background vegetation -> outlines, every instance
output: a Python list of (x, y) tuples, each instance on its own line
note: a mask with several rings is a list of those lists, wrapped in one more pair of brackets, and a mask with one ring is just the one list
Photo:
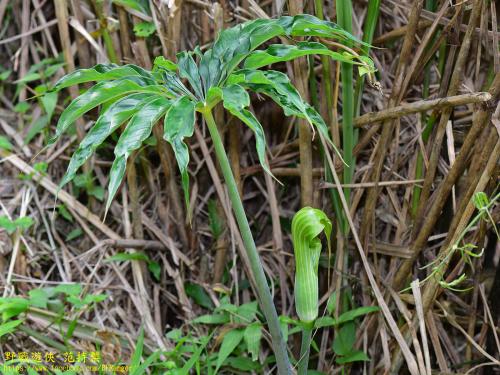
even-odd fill
[[(284, 115), (281, 108), (259, 94), (251, 94), (251, 109), (263, 125), (268, 146), (265, 156), (256, 152), (254, 132), (218, 105), (213, 117), (219, 128), (271, 290), (294, 367), (303, 356), (299, 333), (310, 331), (309, 373), (475, 373), (499, 373), (500, 270), (498, 240), (498, 207), (500, 59), (497, 3), (489, 0), (338, 1), (234, 1), (206, 2), (199, 0), (0, 0), (0, 313), (1, 364), (50, 364), (45, 355), (53, 351), (56, 364), (130, 364), (129, 373), (272, 373), (276, 371), (270, 338), (247, 263), (245, 252), (208, 130), (200, 117), (189, 140), (189, 198), (187, 208), (175, 156), (160, 127), (128, 159), (125, 178), (105, 217), (108, 182), (119, 132), (109, 138), (63, 190), (57, 191), (72, 154), (105, 107), (80, 117), (70, 131), (48, 147), (58, 120), (71, 101), (92, 86), (88, 82), (53, 92), (54, 83), (65, 74), (100, 63), (132, 63), (150, 70), (157, 55), (177, 62), (176, 53), (199, 46), (204, 52), (221, 30), (251, 19), (308, 13), (332, 21), (367, 43), (346, 42), (357, 55), (369, 54), (377, 70), (374, 80), (367, 81), (352, 64), (336, 62), (327, 56), (310, 56), (272, 66), (289, 76), (301, 95), (320, 112), (345, 163), (314, 134), (304, 118)], [(291, 235), (293, 215), (304, 205), (322, 209), (333, 224), (330, 252), (324, 233), (319, 265), (319, 315), (311, 327), (302, 323), (295, 309), (295, 258)], [(342, 51), (336, 40), (318, 39), (334, 51)], [(263, 171), (261, 159), (266, 159), (277, 181)], [(291, 39), (275, 38), (272, 43), (290, 43)]]

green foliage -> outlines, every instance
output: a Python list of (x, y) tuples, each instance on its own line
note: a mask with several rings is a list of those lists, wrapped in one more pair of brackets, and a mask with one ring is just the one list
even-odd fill
[(186, 208), (189, 204), (189, 178), (188, 174), (189, 152), (187, 145), (183, 141), (185, 137), (190, 137), (194, 134), (195, 116), (195, 106), (188, 96), (182, 96), (172, 103), (165, 116), (164, 139), (172, 145), (177, 163), (181, 173), (182, 185), (184, 191)]
[(46, 80), (52, 76), (61, 68), (66, 64), (59, 58), (47, 58), (42, 60), (38, 63), (31, 65), (27, 73), (20, 79), (14, 82), (20, 84), (26, 84), (30, 82), (42, 80)]
[(17, 104), (16, 104), (14, 108), (14, 112), (20, 113), (23, 114), (27, 112), (30, 107), (30, 105), (26, 102), (21, 102)]
[(260, 344), (262, 336), (262, 326), (259, 322), (254, 322), (246, 327), (244, 333), (244, 338), (248, 351), (251, 355), (252, 360), (254, 361), (258, 360), (258, 356), (260, 349)]
[(4, 136), (0, 136), (0, 149), (1, 149), (5, 150), (10, 151), (13, 149), (13, 145), (10, 142), (7, 137)]
[(218, 353), (215, 372), (217, 372), (223, 364), (224, 362), (235, 349), (239, 344), (242, 340), (244, 335), (244, 331), (240, 329), (233, 329), (228, 332), (224, 334), (223, 340)]
[(21, 320), (13, 320), (5, 323), (1, 324), (0, 325), (0, 337), (4, 336), (13, 332), (14, 330), (15, 332), (16, 327), (23, 323), (23, 321)]
[(354, 322), (350, 322), (342, 326), (342, 327), (338, 332), (333, 342), (333, 349), (336, 354), (342, 356), (349, 354), (351, 352), (356, 339), (356, 328)]
[(354, 321), (356, 319), (367, 314), (379, 311), (381, 309), (376, 306), (366, 306), (353, 309), (340, 314), (338, 318), (334, 318), (330, 316), (324, 316), (317, 319), (314, 324), (314, 327), (317, 328), (333, 326), (337, 326)]
[(150, 14), (149, 3), (147, 0), (112, 0), (112, 2), (118, 5), (126, 7), (137, 11), (144, 14), (148, 15)]
[[(0, 298), (0, 311), (2, 322), (0, 325), (0, 337), (4, 335), (14, 333), (19, 326), (23, 323), (22, 315), (28, 312), (32, 307), (51, 311), (57, 313), (61, 319), (65, 313), (65, 303), (77, 312), (92, 308), (95, 304), (104, 301), (108, 296), (104, 294), (88, 294), (82, 295), (82, 286), (79, 284), (61, 284), (56, 287), (49, 287), (29, 290), (27, 298), (19, 297), (6, 297)], [(76, 318), (69, 323), (69, 328), (66, 334), (66, 338), (70, 338), (77, 324)], [(19, 319), (12, 320), (14, 317)]]
[[(329, 140), (328, 130), (319, 114), (302, 99), (285, 74), (279, 72), (255, 70), (259, 67), (309, 54), (324, 54), (336, 59), (364, 67), (360, 73), (373, 71), (372, 60), (346, 52), (335, 52), (318, 42), (301, 42), (296, 46), (273, 45), (264, 51), (254, 51), (263, 43), (277, 36), (313, 36), (338, 39), (342, 42), (362, 43), (333, 23), (320, 20), (308, 14), (267, 20), (260, 19), (247, 22), (221, 32), (211, 48), (202, 53), (198, 47), (194, 51), (178, 53), (176, 64), (162, 57), (155, 59), (154, 70), (150, 72), (133, 65), (101, 64), (89, 69), (81, 69), (67, 75), (56, 83), (54, 91), (73, 85), (88, 82), (97, 82), (94, 86), (72, 101), (59, 118), (55, 136), (51, 139), (50, 144), (58, 138), (80, 117), (92, 109), (102, 105), (106, 107), (72, 156), (66, 173), (61, 182), (61, 187), (75, 178), (77, 171), (104, 141), (125, 122), (126, 126), (115, 148), (115, 160), (111, 168), (106, 206), (107, 210), (124, 177), (128, 157), (143, 144), (150, 135), (153, 125), (164, 115), (164, 137), (173, 147), (180, 171), (186, 204), (189, 200), (189, 180), (188, 176), (189, 150), (183, 139), (193, 136), (196, 111), (203, 112), (210, 109), (221, 101), (226, 109), (245, 123), (255, 133), (257, 150), (262, 167), (269, 172), (265, 159), (265, 139), (264, 130), (249, 108), (250, 102), (246, 90), (261, 92), (271, 98), (284, 108), (286, 114), (305, 118)], [(140, 1), (119, 1), (116, 3), (141, 11), (146, 10)], [(190, 89), (183, 84), (181, 79), (187, 79)], [(237, 71), (241, 63), (246, 69)]]
[(8, 79), (12, 72), (11, 70), (4, 70), (4, 69), (0, 67), (0, 82), (6, 81)]
[(260, 50), (252, 52), (245, 61), (244, 66), (247, 69), (254, 69), (275, 63), (289, 61), (301, 57), (311, 55), (323, 55), (328, 56), (338, 61), (359, 65), (364, 69), (363, 75), (374, 71), (373, 62), (370, 60), (366, 61), (346, 51), (340, 52), (336, 52), (329, 49), (322, 43), (306, 41), (308, 42), (299, 42), (295, 45), (286, 45), (278, 44), (269, 46), (266, 50)]
[(159, 263), (150, 259), (145, 253), (136, 251), (132, 253), (118, 253), (112, 256), (105, 259), (105, 262), (120, 261), (143, 261), (147, 263), (148, 269), (152, 274), (157, 281), (160, 281), (161, 277), (161, 267)]
[(222, 234), (224, 230), (224, 223), (223, 219), (219, 215), (217, 209), (217, 204), (214, 199), (209, 200), (207, 205), (208, 211), (209, 224), (210, 230), (215, 239), (219, 238)]
[(348, 323), (344, 324), (338, 332), (333, 342), (333, 350), (337, 356), (336, 361), (339, 364), (345, 364), (357, 361), (369, 361), (369, 357), (362, 351), (356, 350), (354, 349), (354, 345), (356, 338), (356, 327), (353, 321)]
[[(198, 357), (200, 367), (205, 369), (201, 373), (216, 373), (225, 366), (242, 371), (256, 371), (262, 368), (258, 358), (263, 332), (263, 324), (259, 319), (258, 303), (254, 301), (237, 306), (231, 303), (228, 296), (224, 295), (220, 299), (220, 305), (214, 308), (212, 303), (200, 302), (208, 297), (200, 286), (196, 284), (186, 285), (186, 292), (200, 305), (205, 304), (207, 309), (212, 310), (212, 313), (200, 316), (194, 319), (192, 323), (197, 325), (204, 324), (214, 328), (213, 332), (221, 332), (214, 344), (221, 347), (211, 355), (202, 355)], [(195, 339), (189, 336), (183, 336), (181, 330), (172, 330), (167, 337), (177, 342), (182, 342), (182, 346), (177, 347), (175, 353), (171, 353), (171, 359), (180, 359), (178, 355), (188, 349), (192, 354), (194, 348), (198, 345)], [(179, 368), (183, 363), (178, 363)], [(203, 336), (198, 340), (203, 340)]]
[(186, 294), (194, 300), (196, 304), (207, 309), (211, 310), (214, 306), (212, 301), (209, 296), (201, 285), (195, 283), (187, 282), (185, 285)]
[(7, 233), (12, 234), (18, 229), (24, 231), (28, 229), (32, 226), (34, 222), (32, 218), (27, 216), (18, 218), (14, 220), (8, 218), (8, 217), (4, 215), (0, 217), (0, 228), (6, 229)]
[(422, 268), (430, 268), (432, 270), (426, 278), (420, 282), (422, 284), (431, 278), (436, 278), (440, 286), (446, 289), (457, 292), (463, 292), (471, 289), (469, 288), (458, 288), (458, 286), (468, 279), (464, 273), (449, 282), (445, 280), (444, 270), (446, 270), (448, 263), (457, 252), (468, 266), (472, 266), (472, 258), (478, 258), (482, 256), (484, 249), (476, 252), (477, 246), (471, 243), (464, 242), (464, 238), (471, 228), (481, 220), (485, 220), (492, 227), (495, 232), (497, 237), (500, 238), (496, 223), (492, 217), (491, 212), (497, 204), (500, 197), (500, 193), (496, 193), (491, 199), (483, 192), (476, 192), (472, 198), (472, 203), (478, 211), (464, 230), (460, 234), (455, 242), (449, 246), (449, 248), (433, 261)]
[(150, 36), (155, 33), (156, 29), (155, 23), (151, 22), (144, 21), (136, 24), (135, 24), (133, 29), (136, 36), (141, 37), (146, 37)]
[(70, 241), (75, 239), (83, 235), (83, 232), (81, 228), (76, 228), (72, 230), (68, 233), (68, 234), (65, 239), (66, 241)]

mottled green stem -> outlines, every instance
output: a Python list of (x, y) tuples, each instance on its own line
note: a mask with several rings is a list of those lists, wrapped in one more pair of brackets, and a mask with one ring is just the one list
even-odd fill
[(309, 360), (310, 349), (312, 337), (312, 327), (306, 327), (308, 328), (303, 328), (302, 333), (302, 338), (300, 354), (298, 365), (298, 370), (297, 375), (307, 375)]
[(202, 112), (207, 124), (208, 129), (215, 149), (216, 156), (226, 183), (230, 200), (250, 264), (251, 271), (255, 280), (258, 297), (260, 305), (268, 325), (272, 340), (272, 344), (276, 360), (279, 375), (287, 375), (291, 374), (291, 368), (286, 346), (280, 327), (278, 317), (264, 272), (251, 231), (233, 173), (216, 124), (210, 109), (206, 108)]

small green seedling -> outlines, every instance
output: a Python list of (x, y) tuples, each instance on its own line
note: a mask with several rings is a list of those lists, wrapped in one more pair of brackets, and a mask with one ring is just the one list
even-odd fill
[(13, 220), (4, 215), (0, 217), (0, 227), (6, 230), (8, 234), (12, 234), (18, 229), (24, 231), (28, 229), (32, 226), (34, 222), (32, 218), (27, 216), (16, 218), (18, 219)]
[(490, 200), (484, 192), (477, 192), (472, 196), (472, 201), (478, 212), (466, 227), (460, 234), (454, 243), (449, 246), (449, 249), (434, 260), (422, 268), (431, 268), (432, 270), (426, 278), (420, 282), (421, 285), (431, 278), (436, 278), (440, 286), (446, 289), (457, 292), (465, 292), (472, 288), (458, 288), (458, 285), (463, 283), (467, 279), (466, 274), (462, 274), (458, 277), (448, 282), (445, 279), (444, 273), (450, 261), (455, 254), (459, 253), (464, 262), (472, 267), (472, 259), (481, 257), (485, 249), (477, 250), (477, 246), (471, 243), (464, 243), (464, 239), (466, 235), (480, 220), (484, 220), (492, 226), (498, 238), (500, 238), (496, 224), (490, 212), (495, 206), (500, 198), (500, 193), (496, 193)]

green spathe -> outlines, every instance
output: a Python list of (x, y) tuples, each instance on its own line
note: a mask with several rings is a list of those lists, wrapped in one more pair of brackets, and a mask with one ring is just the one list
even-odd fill
[(295, 304), (298, 317), (302, 322), (311, 323), (318, 317), (318, 306), (319, 302), (318, 289), (318, 271), (319, 259), (322, 247), (321, 240), (317, 237), (324, 231), (330, 248), (330, 237), (332, 229), (332, 223), (323, 211), (309, 207), (304, 207), (295, 215), (292, 221), (292, 238), (294, 250), (296, 266), (295, 279)]

